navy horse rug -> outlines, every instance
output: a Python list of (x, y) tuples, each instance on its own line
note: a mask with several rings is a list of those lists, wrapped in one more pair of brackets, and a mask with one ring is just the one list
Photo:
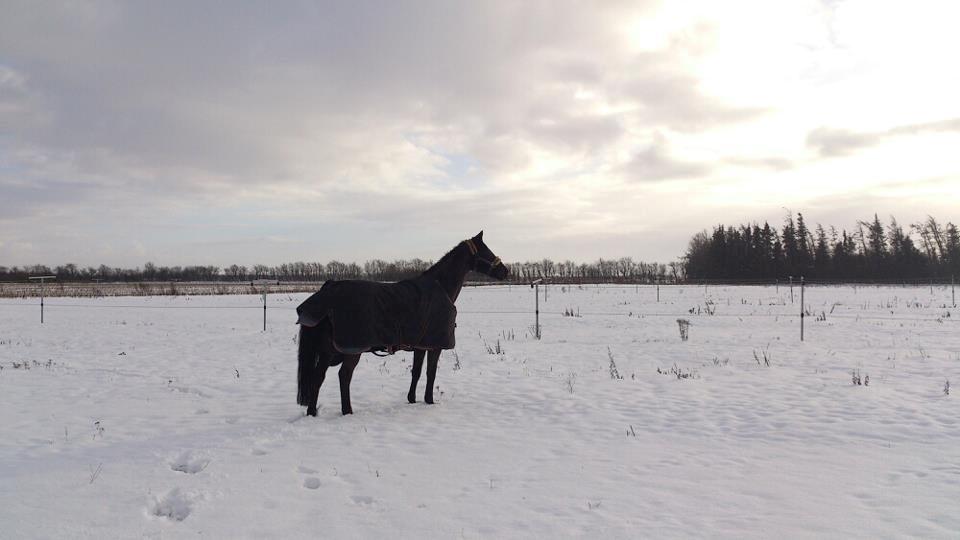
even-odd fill
[(398, 350), (431, 349), (452, 349), (455, 345), (456, 307), (437, 281), (427, 275), (413, 279), (390, 283), (383, 283), (353, 280), (329, 281), (297, 307), (298, 323), (307, 327), (315, 327), (327, 319), (331, 323), (333, 346), (341, 353), (352, 354), (373, 351), (393, 353)]

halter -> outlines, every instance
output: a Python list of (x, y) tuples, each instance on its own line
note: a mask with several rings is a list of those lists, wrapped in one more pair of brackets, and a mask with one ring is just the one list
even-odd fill
[[(489, 266), (489, 271), (492, 272), (495, 267), (503, 264), (499, 257), (495, 257), (493, 261), (488, 260), (478, 255), (478, 249), (472, 239), (467, 239), (462, 242), (466, 244), (472, 255), (476, 258), (477, 262), (483, 262)], [(473, 268), (476, 269), (476, 263)]]
[(471, 252), (472, 255), (477, 255), (478, 251), (478, 249), (472, 239), (467, 239), (463, 241), (467, 246)]

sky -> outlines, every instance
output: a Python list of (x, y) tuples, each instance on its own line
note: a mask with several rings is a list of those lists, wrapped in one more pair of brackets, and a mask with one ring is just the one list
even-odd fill
[(436, 259), (458, 242), (483, 230), (487, 245), (505, 260), (629, 258), (667, 263), (683, 255), (691, 235), (721, 223), (782, 222), (789, 211), (803, 213), (807, 222), (849, 228), (875, 214), (909, 224), (932, 214), (942, 221), (960, 221), (960, 72), (958, 68), (960, 4), (952, 2), (860, 0), (687, 2), (455, 1), (123, 2), (44, 2), (0, 0), (0, 265), (65, 264), (121, 266), (267, 264), (409, 258)]

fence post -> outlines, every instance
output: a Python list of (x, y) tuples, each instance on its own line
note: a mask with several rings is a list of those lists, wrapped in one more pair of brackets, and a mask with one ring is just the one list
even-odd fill
[(541, 334), (539, 324), (539, 297), (538, 292), (539, 284), (536, 285), (537, 290), (535, 293), (536, 298), (535, 313), (535, 330), (537, 340), (541, 339)]
[(44, 288), (45, 280), (50, 279), (56, 279), (56, 276), (46, 275), (48, 276), (40, 276), (28, 277), (28, 280), (36, 281), (39, 280), (40, 282), (40, 296), (41, 318), (41, 324), (45, 323), (44, 322)]
[(791, 303), (792, 305), (794, 302), (793, 283), (793, 277), (789, 276), (790, 283), (790, 287)]
[(541, 339), (541, 335), (539, 323), (539, 285), (542, 281), (542, 279), (537, 279), (531, 283), (531, 287), (535, 288), (535, 337), (537, 340)]
[(255, 291), (257, 285), (262, 286), (260, 290), (263, 304), (263, 331), (266, 332), (267, 310), (267, 300), (268, 286), (274, 284), (279, 285), (279, 279), (258, 279), (250, 282)]
[(955, 276), (951, 274), (951, 281), (952, 299), (952, 303), (954, 308), (956, 308), (955, 287)]
[(658, 281), (657, 286), (657, 303), (661, 302), (660, 301), (660, 285)]
[(805, 300), (805, 294), (804, 296), (805, 288), (805, 281), (803, 276), (801, 276), (801, 311), (800, 315), (801, 327), (801, 341), (804, 341), (804, 330), (805, 308), (804, 304)]

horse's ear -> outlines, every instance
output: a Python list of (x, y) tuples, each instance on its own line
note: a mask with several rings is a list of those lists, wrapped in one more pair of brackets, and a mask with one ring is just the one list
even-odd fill
[(482, 242), (483, 233), (482, 229), (474, 238), (477, 240), (481, 240)]

